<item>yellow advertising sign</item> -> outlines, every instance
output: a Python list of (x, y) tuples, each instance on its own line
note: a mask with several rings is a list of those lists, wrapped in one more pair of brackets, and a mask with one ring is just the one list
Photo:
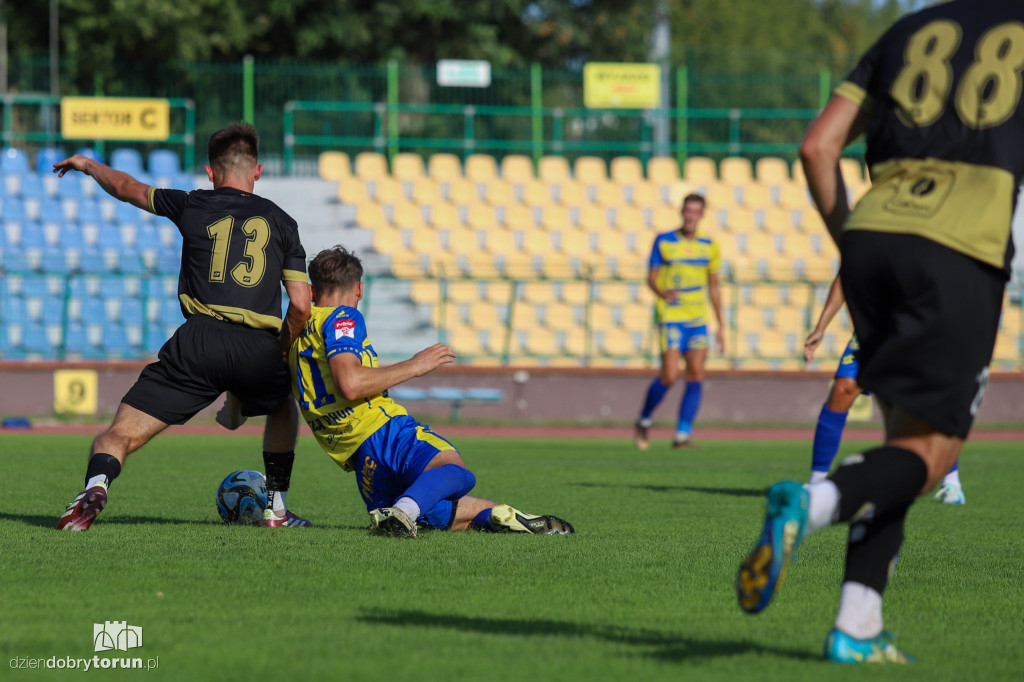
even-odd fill
[(61, 101), (61, 131), (64, 139), (166, 140), (170, 134), (170, 105), (167, 99), (145, 98), (72, 97), (64, 97)]
[(98, 407), (98, 373), (93, 370), (56, 370), (54, 374), (54, 411), (58, 414), (92, 415), (96, 414)]
[(654, 108), (659, 106), (661, 97), (660, 66), (655, 64), (606, 63), (591, 62), (584, 65), (584, 103), (587, 108)]

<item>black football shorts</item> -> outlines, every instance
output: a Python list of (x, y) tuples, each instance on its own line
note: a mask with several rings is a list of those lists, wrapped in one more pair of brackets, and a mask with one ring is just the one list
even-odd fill
[(159, 350), (157, 361), (146, 366), (122, 401), (168, 424), (182, 424), (213, 402), (225, 391), (231, 391), (241, 402), (243, 416), (270, 415), (278, 410), (290, 394), (289, 371), (281, 353), (277, 335), (268, 330), (259, 330), (219, 320), (206, 315), (193, 314)]
[(843, 233), (841, 244), (841, 282), (860, 345), (858, 383), (885, 402), (925, 422), (940, 432), (966, 439), (985, 389), (999, 323), (1006, 276), (999, 270), (921, 236), (854, 230)]

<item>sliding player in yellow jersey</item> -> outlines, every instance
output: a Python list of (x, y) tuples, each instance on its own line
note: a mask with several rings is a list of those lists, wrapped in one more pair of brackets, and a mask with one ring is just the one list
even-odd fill
[(690, 194), (684, 198), (681, 213), (684, 224), (678, 229), (658, 235), (653, 245), (649, 263), (648, 284), (657, 297), (656, 311), (660, 334), (661, 370), (649, 387), (635, 427), (635, 446), (643, 451), (649, 447), (649, 429), (654, 411), (678, 377), (680, 361), (685, 360), (686, 387), (680, 405), (673, 447), (689, 447), (694, 420), (701, 404), (705, 364), (708, 350), (707, 303), (709, 298), (717, 320), (716, 342), (720, 351), (724, 351), (724, 341), (718, 273), (720, 269), (720, 258), (717, 246), (711, 239), (697, 235), (697, 227), (704, 214), (705, 200), (700, 194)]
[(356, 307), (363, 295), (362, 266), (358, 258), (340, 246), (322, 251), (308, 264), (314, 303), (309, 321), (290, 351), (289, 359), (295, 395), (303, 415), (320, 445), (345, 471), (355, 472), (358, 486), (371, 518), (371, 529), (390, 536), (416, 537), (418, 525), (445, 530), (469, 529), (554, 534), (574, 533), (573, 525), (557, 517), (526, 514), (511, 507), (467, 495), (477, 481), (453, 445), (410, 417), (405, 409), (389, 397), (388, 389), (409, 379), (424, 375), (454, 360), (454, 353), (444, 344), (436, 344), (399, 363), (382, 368), (367, 335), (364, 319)]

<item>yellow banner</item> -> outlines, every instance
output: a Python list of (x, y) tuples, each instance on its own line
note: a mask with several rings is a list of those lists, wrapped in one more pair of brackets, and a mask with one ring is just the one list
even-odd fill
[(61, 99), (61, 131), (64, 139), (166, 140), (170, 134), (170, 105), (167, 99), (144, 98), (67, 97)]
[(98, 373), (93, 370), (56, 370), (54, 374), (54, 411), (58, 414), (92, 415), (96, 414), (98, 407)]
[(603, 63), (592, 62), (584, 65), (584, 103), (587, 108), (654, 108), (659, 106), (661, 97), (660, 66), (655, 64)]

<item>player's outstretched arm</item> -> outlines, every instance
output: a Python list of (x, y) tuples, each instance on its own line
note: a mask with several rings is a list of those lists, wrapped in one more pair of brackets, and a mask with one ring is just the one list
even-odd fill
[(436, 344), (421, 351), (409, 359), (389, 366), (372, 368), (362, 366), (360, 358), (352, 353), (338, 353), (330, 359), (330, 367), (335, 384), (341, 391), (346, 400), (356, 400), (378, 394), (409, 379), (426, 374), (443, 365), (451, 363), (456, 356), (450, 348), (443, 344)]
[(62, 178), (69, 170), (77, 170), (93, 177), (97, 182), (107, 193), (121, 201), (130, 203), (144, 210), (151, 211), (149, 203), (149, 192), (150, 186), (140, 182), (128, 174), (111, 168), (99, 162), (76, 153), (67, 159), (54, 164), (53, 172)]
[(845, 299), (840, 279), (838, 274), (834, 280), (816, 326), (808, 336), (804, 348), (804, 360), (809, 363), (813, 361), (815, 352), (821, 341), (827, 327), (844, 303)]

